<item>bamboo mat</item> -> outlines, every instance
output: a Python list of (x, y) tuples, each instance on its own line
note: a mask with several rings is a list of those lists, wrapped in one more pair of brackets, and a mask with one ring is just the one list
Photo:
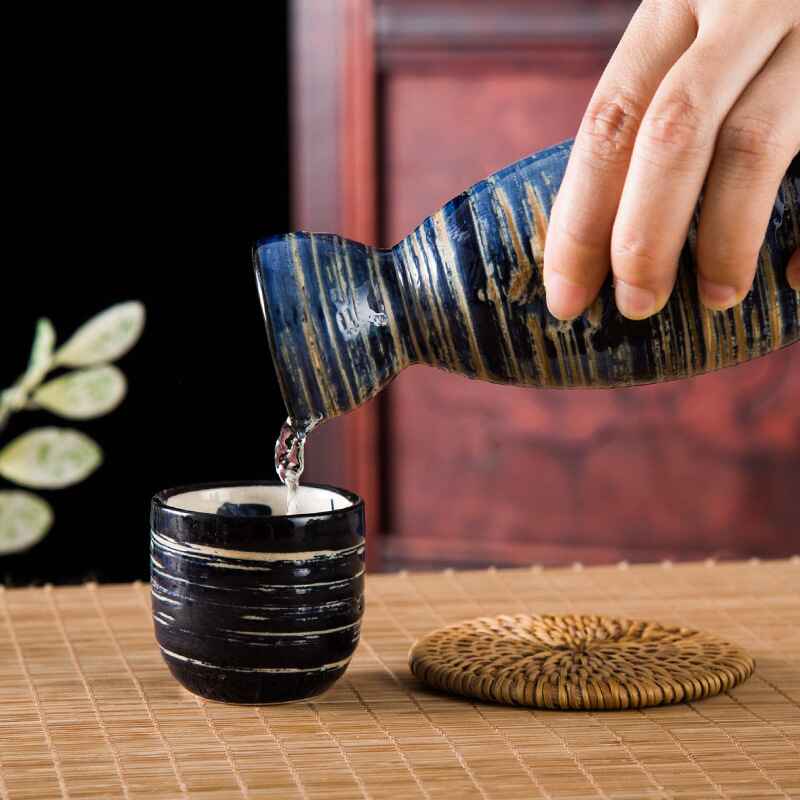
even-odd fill
[[(206, 704), (183, 690), (168, 674), (153, 640), (146, 584), (0, 590), (0, 797), (12, 800), (60, 798), (195, 798), (310, 799), (367, 798), (384, 799), (559, 798), (800, 798), (800, 557), (787, 561), (725, 564), (659, 565), (556, 570), (527, 569), (370, 576), (362, 643), (346, 676), (326, 695), (313, 702), (258, 708)], [(412, 640), (438, 626), (473, 616), (505, 612), (584, 612), (644, 618), (706, 629), (746, 647), (757, 659), (756, 675), (734, 691), (696, 704), (607, 713), (549, 712), (476, 703), (435, 694), (419, 685), (407, 670), (407, 654)]]

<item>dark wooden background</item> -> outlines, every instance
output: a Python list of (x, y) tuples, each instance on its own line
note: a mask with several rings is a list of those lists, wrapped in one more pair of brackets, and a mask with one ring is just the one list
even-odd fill
[(0, 388), (10, 385), (25, 368), (37, 316), (50, 316), (62, 342), (80, 324), (112, 303), (139, 298), (148, 310), (143, 339), (119, 363), (130, 384), (124, 404), (104, 418), (73, 423), (45, 413), (17, 413), (0, 438), (0, 445), (34, 426), (60, 424), (76, 427), (95, 439), (105, 451), (105, 462), (88, 480), (69, 488), (41, 493), (55, 509), (55, 525), (46, 538), (28, 552), (0, 557), (0, 583), (146, 580), (149, 570), (149, 502), (153, 492), (183, 483), (275, 477), (271, 452), (285, 412), (270, 358), (250, 260), (251, 244), (260, 236), (285, 231), (289, 225), (288, 123), (285, 3), (272, 1), (257, 11), (237, 14), (231, 9), (182, 10), (109, 7), (102, 12), (70, 6), (62, 11), (21, 8), (30, 18), (15, 21), (9, 44), (12, 67), (5, 103), (4, 248), (0, 282)]
[[(309, 475), (357, 488), (369, 499), (372, 567), (422, 565), (676, 559), (786, 555), (800, 550), (797, 496), (800, 467), (800, 354), (795, 348), (751, 365), (677, 384), (620, 391), (557, 392), (503, 388), (420, 367), (411, 368), (374, 402), (320, 429), (309, 447)], [(530, 0), (343, 0), (335, 5), (295, 0), (292, 9), (294, 227), (337, 231), (363, 241), (391, 245), (453, 195), (511, 161), (574, 134), (590, 94), (637, 3), (628, 0), (544, 2)]]

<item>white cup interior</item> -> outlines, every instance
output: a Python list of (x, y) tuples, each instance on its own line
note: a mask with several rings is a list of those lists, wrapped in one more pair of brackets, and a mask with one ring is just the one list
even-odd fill
[[(226, 486), (194, 490), (171, 495), (166, 502), (169, 506), (187, 511), (215, 514), (222, 504), (227, 502), (239, 504), (246, 503), (266, 504), (271, 508), (273, 517), (287, 515), (287, 489), (282, 486), (256, 485)], [(312, 514), (345, 509), (353, 505), (352, 501), (335, 491), (301, 485), (298, 490), (296, 514)]]

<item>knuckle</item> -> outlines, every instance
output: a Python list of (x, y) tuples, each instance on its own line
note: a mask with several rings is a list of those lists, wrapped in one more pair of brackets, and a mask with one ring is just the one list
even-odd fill
[(748, 243), (740, 242), (734, 245), (721, 243), (718, 237), (711, 241), (706, 236), (698, 236), (697, 251), (697, 261), (699, 273), (706, 278), (725, 285), (733, 286), (740, 293), (745, 292), (752, 281), (759, 255), (759, 246)]
[(560, 236), (569, 246), (582, 250), (588, 250), (599, 249), (603, 244), (602, 237), (598, 235), (597, 228), (588, 222), (575, 215), (567, 215), (560, 213), (552, 228), (555, 236)]
[(640, 237), (634, 234), (626, 233), (613, 236), (611, 251), (614, 258), (628, 262), (639, 263), (644, 266), (654, 263), (655, 259), (652, 249), (649, 244)]
[(686, 157), (704, 152), (710, 143), (709, 116), (695, 97), (692, 91), (684, 88), (673, 90), (663, 98), (654, 103), (641, 125), (640, 137), (650, 153), (667, 151), (668, 156), (680, 155)]
[(653, 248), (649, 242), (641, 236), (638, 232), (629, 230), (623, 230), (621, 231), (615, 231), (611, 241), (611, 254), (620, 258), (630, 259), (646, 263), (652, 263), (655, 259), (653, 253)]
[(595, 100), (591, 102), (584, 116), (579, 133), (580, 144), (586, 155), (601, 162), (614, 164), (627, 162), (632, 151), (643, 113), (641, 102), (626, 93), (619, 93), (611, 97)]
[(774, 124), (765, 119), (753, 116), (733, 117), (724, 124), (717, 139), (716, 148), (719, 159), (726, 166), (750, 172), (772, 171), (776, 156), (782, 153), (784, 148)]
[(651, 30), (662, 29), (666, 26), (674, 27), (688, 19), (696, 19), (698, 15), (696, 4), (697, 0), (642, 0), (640, 7), (658, 27)]
[(614, 275), (627, 282), (644, 288), (662, 286), (671, 273), (677, 266), (677, 257), (673, 263), (665, 262), (663, 248), (659, 248), (656, 243), (635, 232), (617, 233), (612, 239), (611, 253)]
[(623, 234), (612, 237), (611, 254), (615, 274), (627, 281), (638, 284), (651, 282), (653, 278), (653, 273), (657, 266), (657, 260), (653, 249), (650, 244), (637, 235)]

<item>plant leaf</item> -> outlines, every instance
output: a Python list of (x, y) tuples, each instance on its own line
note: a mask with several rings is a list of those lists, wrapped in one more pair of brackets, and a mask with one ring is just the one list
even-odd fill
[(29, 389), (37, 385), (48, 372), (52, 364), (53, 351), (56, 335), (52, 324), (48, 318), (40, 318), (37, 322), (32, 348), (27, 369), (20, 382), (23, 389)]
[(53, 520), (53, 513), (49, 504), (42, 498), (32, 493), (21, 490), (0, 490), (0, 556), (28, 549), (40, 541), (51, 527)]
[(37, 389), (33, 395), (33, 400), (35, 404), (60, 416), (73, 419), (87, 419), (103, 415), (114, 409), (122, 400), (126, 392), (126, 381), (122, 372), (112, 364), (78, 370), (49, 381)]
[(77, 430), (52, 427), (45, 427), (32, 430), (17, 437), (0, 452), (0, 475), (11, 481), (26, 486), (38, 488), (61, 488), (82, 481), (102, 463), (102, 451), (92, 439)]
[(91, 366), (115, 360), (128, 351), (138, 339), (144, 326), (145, 316), (144, 306), (139, 301), (129, 301), (112, 306), (86, 322), (72, 336), (56, 353), (57, 364), (74, 367)]

